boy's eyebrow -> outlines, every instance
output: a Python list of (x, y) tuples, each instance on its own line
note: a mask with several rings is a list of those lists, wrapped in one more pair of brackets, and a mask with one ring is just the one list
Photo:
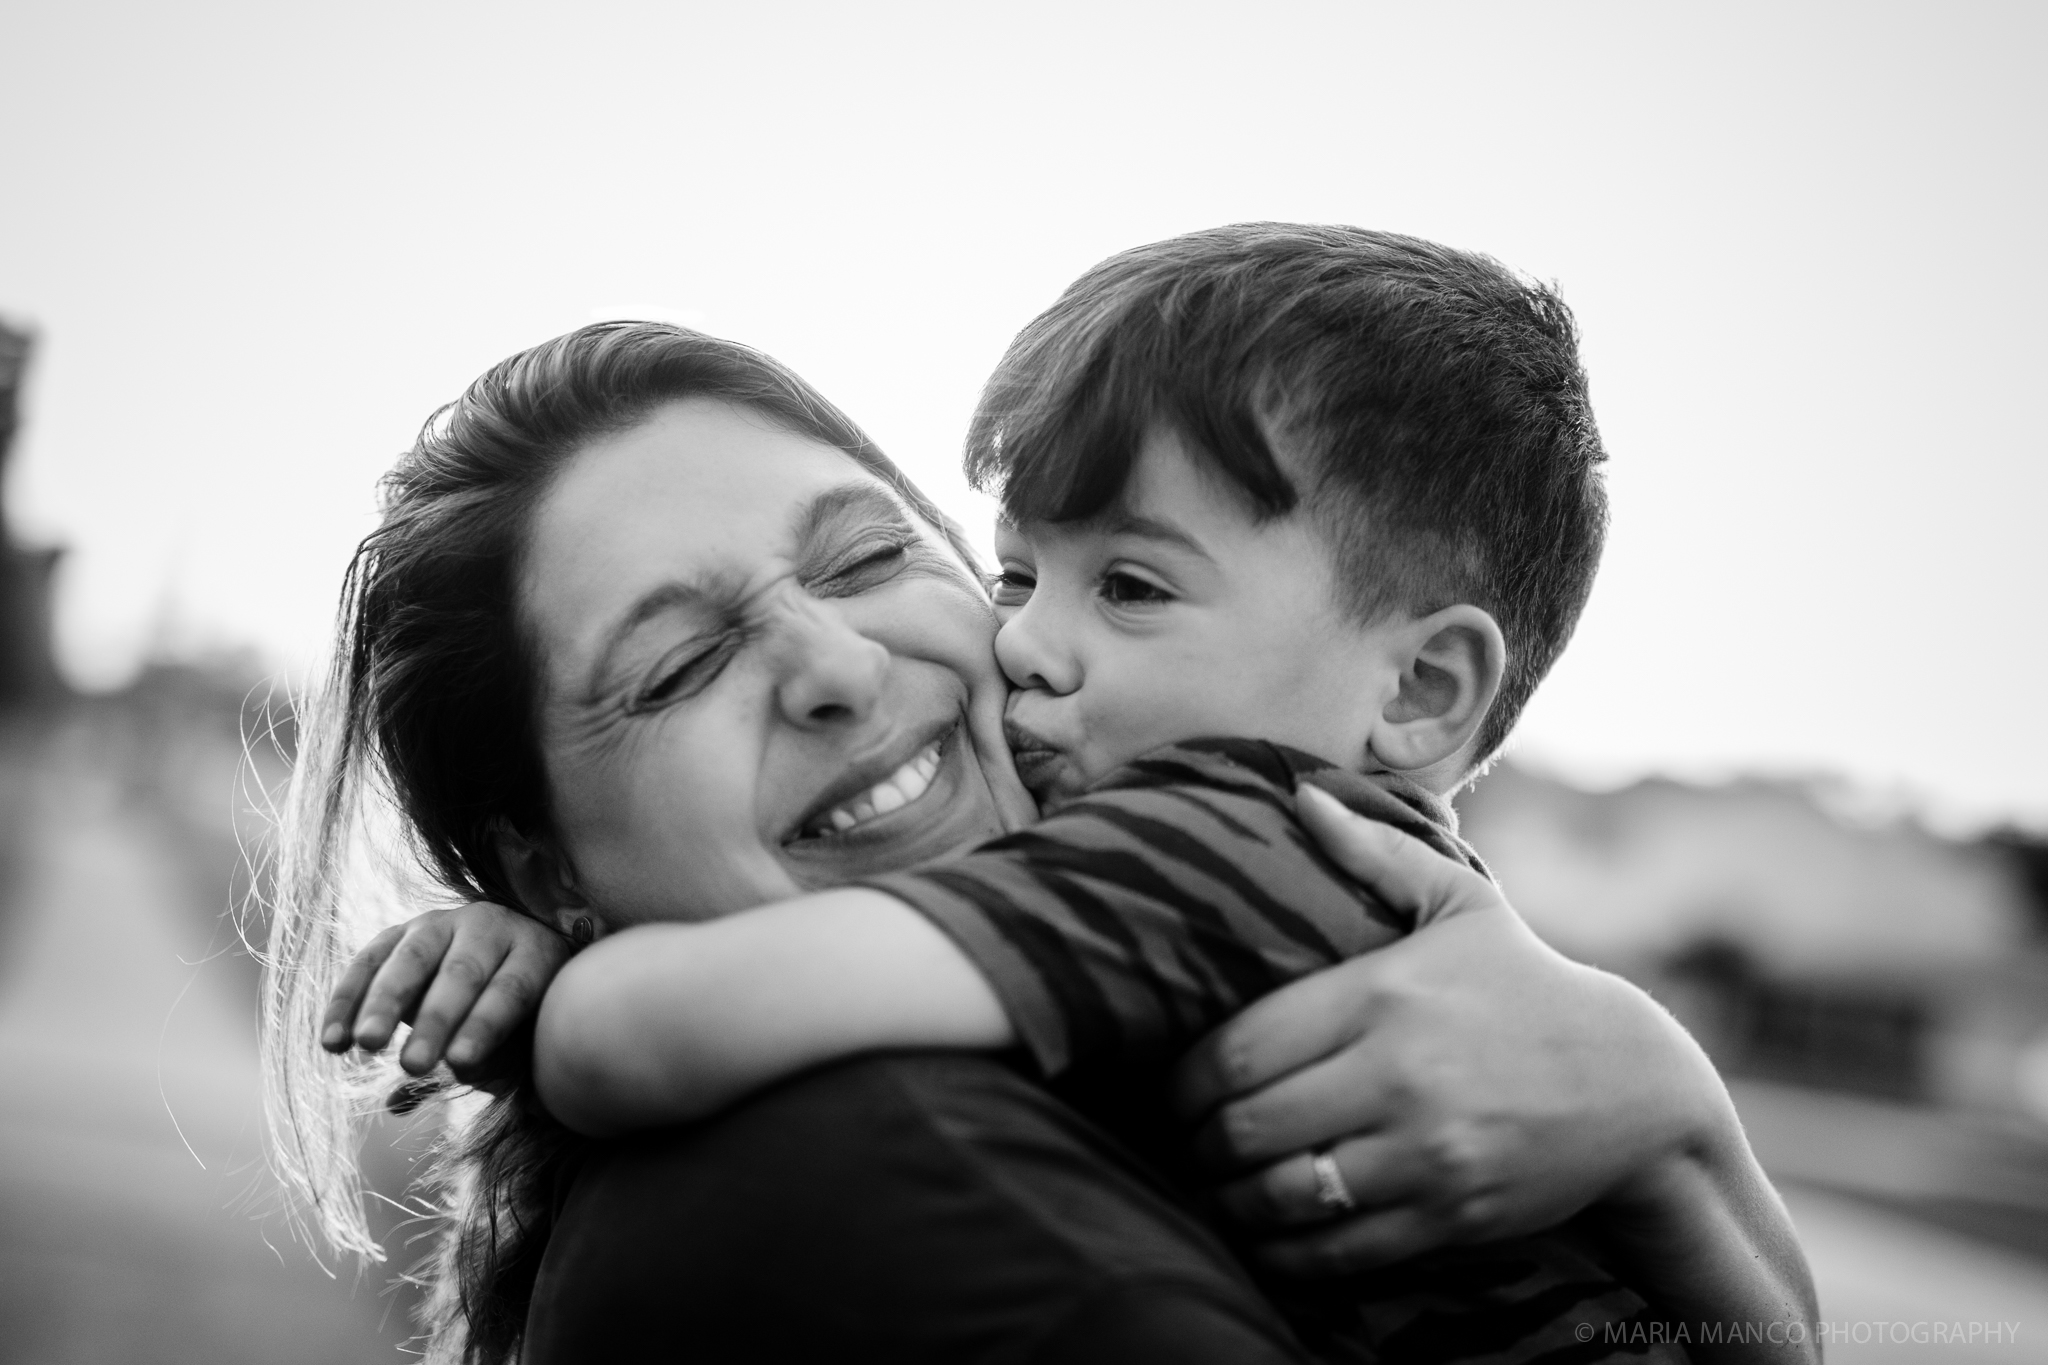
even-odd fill
[(1213, 563), (1213, 558), (1198, 541), (1170, 521), (1123, 512), (1119, 512), (1106, 517), (1102, 524), (1103, 531), (1110, 535), (1125, 535), (1174, 545)]

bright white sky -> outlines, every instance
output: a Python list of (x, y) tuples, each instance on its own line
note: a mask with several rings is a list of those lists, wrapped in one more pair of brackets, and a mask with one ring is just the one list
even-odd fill
[(59, 590), (61, 657), (82, 684), (117, 684), (146, 652), (249, 644), (298, 669), (318, 654), (349, 548), (371, 526), (373, 481), (433, 408), (510, 351), (600, 316), (669, 316), (765, 347), (820, 384), (970, 526), (989, 517), (955, 474), (956, 447), (979, 385), (1012, 333), (1090, 263), (1125, 246), (1224, 221), (1263, 218), (1360, 222), (1484, 250), (1561, 285), (1580, 316), (1612, 473), (1616, 526), (1599, 587), (1576, 641), (1523, 724), (1523, 754), (1592, 781), (1643, 773), (1834, 772), (1949, 816), (2048, 818), (2048, 534), (2042, 407), (2048, 318), (2048, 9), (2034, 4), (1647, 5), (1087, 4), (236, 5), (13, 5), (0, 49), (0, 309), (43, 334), (10, 492), (21, 534), (71, 546)]

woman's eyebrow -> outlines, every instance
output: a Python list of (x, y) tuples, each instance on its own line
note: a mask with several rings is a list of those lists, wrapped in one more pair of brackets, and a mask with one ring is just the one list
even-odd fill
[(914, 529), (902, 509), (880, 486), (871, 482), (861, 481), (840, 485), (817, 494), (797, 510), (792, 525), (795, 556), (800, 562), (849, 529), (870, 528), (879, 525), (906, 531)]
[[(834, 539), (849, 529), (883, 526), (908, 531), (913, 527), (898, 504), (878, 485), (861, 480), (822, 491), (801, 505), (791, 520), (794, 557), (799, 563), (828, 548)], [(610, 629), (597, 652), (588, 679), (588, 696), (594, 700), (604, 696), (616, 653), (642, 624), (679, 608), (706, 606), (724, 616), (742, 600), (745, 589), (725, 574), (711, 573), (684, 580), (673, 580), (654, 587), (633, 602)]]

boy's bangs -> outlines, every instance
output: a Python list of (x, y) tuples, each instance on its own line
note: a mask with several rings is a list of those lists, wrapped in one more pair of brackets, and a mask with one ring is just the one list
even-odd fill
[[(1085, 374), (1025, 375), (1010, 369), (991, 380), (967, 454), (966, 472), (972, 487), (999, 498), (1006, 518), (1013, 522), (1069, 522), (1090, 518), (1114, 503), (1126, 482), (1142, 442), (1151, 406), (1123, 402), (1099, 373), (1091, 384)], [(998, 384), (1007, 390), (997, 397)]]
[(1107, 338), (1083, 364), (1060, 364), (1057, 355), (1014, 355), (990, 381), (969, 437), (965, 468), (972, 487), (999, 498), (1008, 520), (1062, 523), (1090, 519), (1113, 505), (1123, 490), (1148, 434), (1163, 427), (1179, 435), (1189, 450), (1247, 497), (1259, 519), (1291, 512), (1299, 497), (1273, 452), (1255, 395), (1263, 386), (1216, 371), (1226, 367), (1159, 353), (1165, 348), (1135, 347), (1138, 355), (1116, 354)]

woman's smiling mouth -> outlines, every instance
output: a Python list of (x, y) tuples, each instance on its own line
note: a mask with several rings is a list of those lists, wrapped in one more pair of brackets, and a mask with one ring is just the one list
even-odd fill
[(815, 837), (833, 833), (843, 833), (914, 802), (925, 794), (939, 770), (943, 746), (951, 731), (935, 740), (882, 780), (854, 797), (833, 807), (804, 824), (801, 837)]
[(963, 717), (957, 713), (940, 727), (914, 734), (861, 762), (822, 793), (779, 842), (779, 857), (800, 886), (812, 889), (880, 875), (955, 854), (1006, 831), (1005, 823)]

